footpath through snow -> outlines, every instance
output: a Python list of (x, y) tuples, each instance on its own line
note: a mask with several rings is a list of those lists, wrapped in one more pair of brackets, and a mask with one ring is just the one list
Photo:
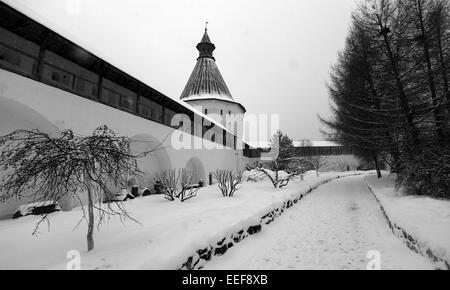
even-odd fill
[[(86, 238), (87, 226), (84, 221), (78, 228), (74, 229), (82, 215), (81, 209), (77, 208), (69, 212), (57, 212), (49, 215), (49, 225), (42, 223), (39, 236), (31, 236), (39, 216), (28, 216), (14, 220), (0, 220), (0, 268), (9, 269), (25, 268), (30, 269), (65, 269), (69, 260), (67, 256), (70, 251), (75, 250), (81, 252), (81, 269), (177, 269), (195, 252), (219, 241), (228, 235), (260, 223), (262, 217), (270, 211), (280, 207), (287, 201), (327, 180), (340, 176), (355, 174), (357, 172), (335, 173), (323, 173), (318, 179), (313, 171), (307, 173), (304, 181), (291, 182), (288, 187), (281, 189), (274, 189), (268, 180), (253, 182), (245, 182), (233, 198), (223, 198), (216, 185), (200, 189), (198, 196), (183, 203), (166, 201), (162, 196), (147, 196), (126, 202), (126, 208), (131, 216), (138, 220), (141, 224), (128, 220), (124, 222), (114, 216), (94, 234), (95, 242), (95, 250), (86, 253)], [(303, 202), (302, 200), (294, 208)]]
[(336, 180), (321, 186), (312, 193), (301, 200), (297, 205), (290, 209), (259, 233), (244, 240), (231, 249), (223, 256), (214, 258), (206, 265), (205, 269), (365, 269), (369, 261), (375, 256), (367, 257), (369, 251), (378, 251), (380, 255), (380, 263), (381, 269), (433, 269), (433, 265), (425, 258), (408, 249), (401, 240), (393, 235), (385, 220), (377, 202), (368, 189), (363, 176), (355, 176)]

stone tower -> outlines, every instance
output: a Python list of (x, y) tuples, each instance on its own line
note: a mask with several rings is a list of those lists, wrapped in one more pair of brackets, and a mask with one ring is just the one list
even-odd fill
[(199, 53), (195, 67), (181, 95), (180, 99), (200, 110), (205, 114), (220, 122), (229, 129), (237, 134), (237, 124), (226, 124), (227, 116), (232, 115), (241, 121), (246, 110), (244, 106), (234, 100), (217, 66), (213, 53), (216, 47), (211, 41), (208, 34), (207, 28), (205, 28), (204, 34), (200, 42), (196, 47)]

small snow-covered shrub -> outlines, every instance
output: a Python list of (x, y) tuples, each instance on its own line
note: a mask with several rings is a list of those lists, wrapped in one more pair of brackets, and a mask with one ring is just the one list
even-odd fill
[(277, 171), (273, 171), (269, 169), (263, 168), (256, 169), (263, 174), (267, 177), (268, 177), (272, 184), (275, 188), (281, 188), (287, 186), (290, 181), (300, 176), (302, 174), (301, 173), (297, 171), (293, 171), (290, 173), (288, 173), (282, 170)]
[(212, 173), (214, 178), (217, 180), (219, 189), (221, 190), (223, 196), (226, 197), (232, 197), (237, 190), (239, 190), (239, 186), (243, 181), (242, 176), (242, 172), (234, 173), (233, 170), (219, 169), (218, 169)]
[(155, 179), (159, 182), (161, 191), (165, 198), (171, 201), (177, 200), (184, 201), (189, 199), (195, 197), (200, 186), (193, 183), (194, 178), (194, 174), (190, 171), (185, 169), (170, 169), (157, 173)]

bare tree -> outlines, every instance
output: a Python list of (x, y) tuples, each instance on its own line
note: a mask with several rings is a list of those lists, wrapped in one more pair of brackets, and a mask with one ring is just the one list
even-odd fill
[(217, 180), (219, 189), (221, 190), (223, 196), (226, 197), (232, 197), (237, 190), (239, 190), (239, 185), (243, 183), (242, 176), (242, 172), (234, 173), (233, 170), (219, 169), (217, 169), (212, 173), (214, 178)]
[(297, 147), (297, 152), (306, 157), (302, 158), (298, 157), (295, 163), (302, 172), (302, 173), (309, 169), (313, 167), (316, 172), (316, 176), (319, 177), (319, 170), (329, 162), (328, 158), (324, 156), (318, 156), (312, 155), (315, 153), (310, 148), (313, 147), (313, 143), (309, 140), (305, 139), (299, 142), (299, 147)]
[(293, 171), (289, 173), (285, 176), (280, 176), (279, 167), (276, 163), (275, 160), (272, 164), (272, 168), (276, 169), (274, 171), (270, 170), (267, 169), (263, 167), (259, 168), (256, 168), (256, 170), (262, 173), (269, 178), (269, 179), (274, 187), (275, 188), (281, 188), (287, 186), (290, 181), (300, 176), (301, 173), (298, 171)]
[(199, 185), (194, 185), (194, 176), (193, 172), (185, 169), (170, 169), (168, 170), (162, 171), (156, 174), (155, 178), (159, 183), (161, 187), (161, 191), (166, 199), (172, 201), (179, 200), (182, 202), (191, 198), (195, 197), (199, 189)]
[(174, 201), (178, 196), (179, 180), (179, 176), (176, 170), (172, 169), (168, 170), (167, 170), (159, 172), (155, 174), (155, 179), (159, 186), (161, 191), (165, 198), (171, 201)]
[(181, 171), (181, 177), (180, 181), (181, 189), (179, 196), (179, 197), (182, 202), (191, 198), (196, 197), (199, 186), (198, 184), (194, 184), (194, 178), (195, 176), (193, 172), (189, 170), (183, 169)]
[(329, 160), (328, 157), (324, 156), (311, 156), (307, 158), (309, 162), (313, 165), (316, 172), (316, 176), (319, 177), (319, 170), (323, 167), (328, 164)]
[[(121, 202), (103, 204), (103, 200), (114, 200), (115, 189), (124, 184), (130, 176), (141, 178), (141, 173), (137, 165), (137, 159), (151, 152), (151, 151), (134, 154), (130, 151), (131, 139), (117, 135), (105, 125), (95, 129), (91, 137), (77, 136), (70, 130), (63, 131), (60, 136), (54, 137), (37, 130), (18, 130), (0, 138), (0, 169), (4, 174), (0, 182), (0, 201), (6, 201), (13, 198), (31, 197), (34, 201), (59, 200), (63, 197), (76, 197), (82, 204), (83, 217), (80, 221), (87, 220), (88, 224), (87, 243), (88, 252), (94, 248), (93, 232), (95, 221), (94, 211), (98, 212), (97, 228), (105, 218), (114, 215), (118, 216), (122, 219), (127, 218), (137, 221), (130, 217)], [(87, 214), (81, 201), (86, 193), (88, 201), (87, 206)], [(46, 214), (36, 226), (36, 230), (42, 221), (48, 219)]]

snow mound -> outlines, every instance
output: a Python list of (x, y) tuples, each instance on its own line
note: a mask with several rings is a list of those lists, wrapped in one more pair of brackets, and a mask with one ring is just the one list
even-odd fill
[(60, 207), (56, 201), (48, 200), (50, 201), (45, 201), (26, 204), (19, 206), (18, 210), (14, 213), (13, 218), (18, 218), (23, 216), (32, 215), (39, 215), (51, 213), (57, 211), (61, 211)]
[(266, 177), (263, 173), (255, 169), (253, 169), (249, 171), (244, 171), (242, 175), (243, 181), (251, 181), (256, 182), (264, 180)]

